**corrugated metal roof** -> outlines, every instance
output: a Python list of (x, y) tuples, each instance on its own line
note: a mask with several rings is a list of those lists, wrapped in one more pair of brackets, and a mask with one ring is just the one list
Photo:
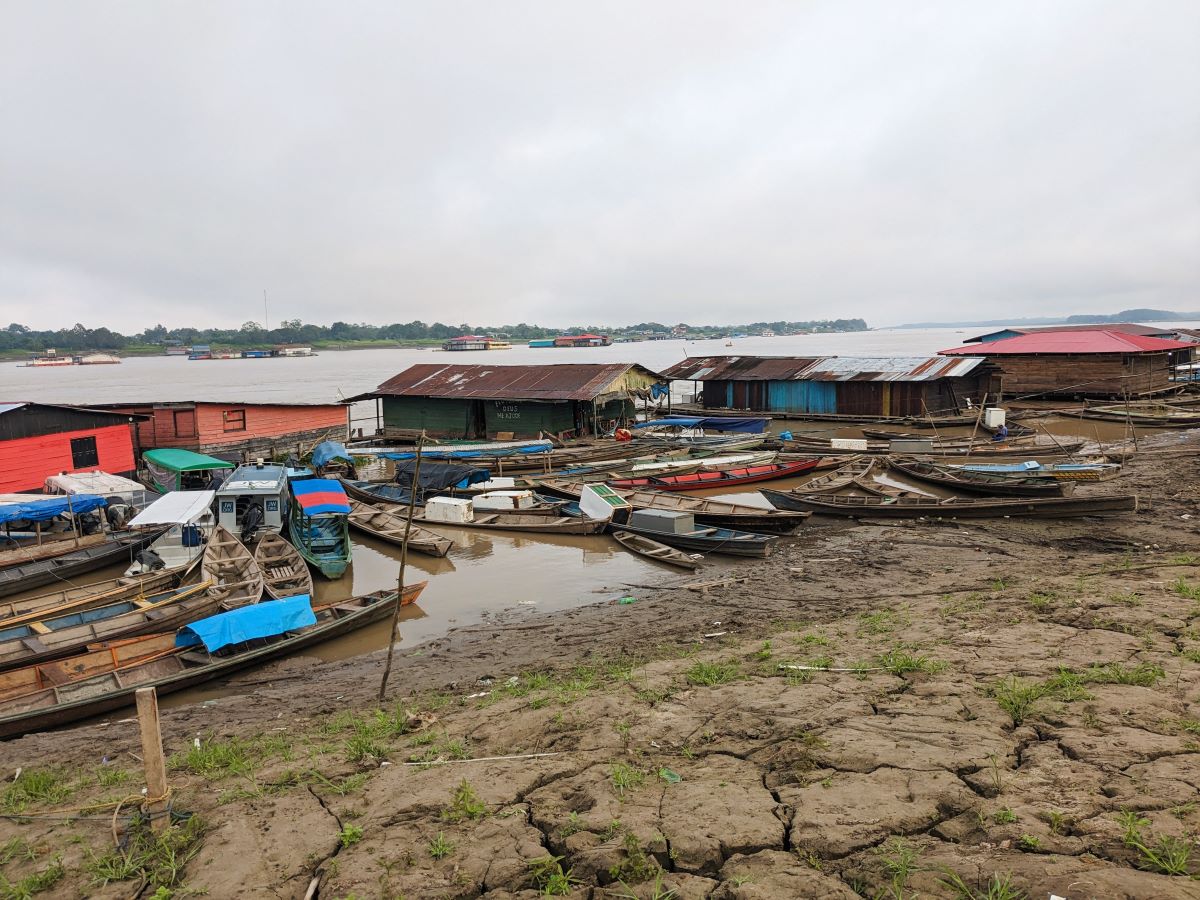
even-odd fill
[(426, 397), (531, 400), (590, 400), (602, 394), (607, 386), (634, 367), (654, 379), (662, 377), (639, 365), (630, 363), (607, 364), (488, 365), (422, 364), (414, 365), (383, 383), (373, 393), (360, 396), (422, 396)]
[(1025, 334), (980, 345), (959, 347), (941, 351), (942, 356), (959, 356), (967, 354), (1000, 355), (1015, 354), (1099, 354), (1159, 352), (1193, 348), (1191, 343), (1127, 334), (1101, 329), (1064, 332), (1045, 332)]
[(812, 357), (710, 356), (701, 358), (688, 358), (666, 369), (663, 374), (670, 379), (681, 380), (791, 380), (822, 358)]
[(702, 381), (706, 380), (839, 381), (923, 381), (966, 375), (985, 360), (981, 358), (947, 360), (943, 357), (834, 357), (812, 358), (778, 357), (709, 357), (685, 360), (666, 370), (664, 375), (673, 379)]
[(951, 359), (936, 357), (831, 357), (817, 361), (794, 380), (817, 381), (928, 381), (942, 378), (966, 376), (986, 360), (981, 357)]

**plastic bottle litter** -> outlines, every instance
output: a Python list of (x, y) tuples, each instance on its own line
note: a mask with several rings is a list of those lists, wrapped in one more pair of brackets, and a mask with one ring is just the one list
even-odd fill
[(630, 596), (626, 596), (621, 598), (617, 601), (619, 605), (627, 605), (632, 604), (636, 602), (636, 598)]

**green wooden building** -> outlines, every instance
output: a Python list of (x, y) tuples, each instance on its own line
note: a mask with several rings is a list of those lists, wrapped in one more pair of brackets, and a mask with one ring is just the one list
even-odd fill
[(425, 364), (414, 365), (378, 386), (376, 390), (350, 399), (356, 401), (375, 399), (380, 435), (390, 438), (411, 438), (423, 431), (429, 436), (450, 439), (492, 439), (509, 435), (518, 439), (547, 434), (563, 437), (600, 433), (634, 418), (636, 401), (648, 397), (651, 386), (664, 380), (661, 376), (635, 363), (603, 364), (497, 365)]

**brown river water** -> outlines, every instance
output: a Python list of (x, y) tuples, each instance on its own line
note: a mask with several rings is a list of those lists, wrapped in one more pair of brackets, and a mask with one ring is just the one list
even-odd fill
[[(369, 390), (392, 375), (417, 362), (521, 364), (570, 362), (633, 361), (657, 371), (688, 356), (728, 354), (795, 356), (839, 355), (852, 356), (923, 355), (958, 345), (975, 330), (929, 329), (735, 340), (730, 348), (722, 341), (662, 341), (576, 349), (532, 349), (520, 346), (508, 351), (455, 353), (422, 349), (368, 350), (324, 353), (303, 359), (192, 361), (177, 357), (130, 358), (120, 365), (34, 369), (0, 363), (0, 402), (21, 400), (79, 404), (124, 401), (202, 399), (275, 402), (331, 400)], [(408, 647), (441, 635), (451, 628), (501, 618), (507, 620), (638, 594), (637, 586), (678, 571), (627, 553), (611, 537), (511, 535), (464, 528), (438, 528), (457, 544), (445, 560), (411, 554), (406, 581), (429, 579), (419, 602), (402, 610), (397, 646)], [(318, 599), (324, 602), (396, 585), (400, 549), (354, 534), (353, 564), (344, 577), (334, 583), (316, 576)], [(388, 624), (380, 623), (306, 652), (325, 660), (341, 659), (387, 647)], [(1051, 434), (1114, 441), (1123, 436), (1121, 426), (1069, 418), (1035, 420)], [(859, 429), (822, 423), (776, 422), (774, 428), (825, 436), (859, 437)], [(719, 496), (764, 506), (768, 505), (752, 486), (736, 494), (697, 492), (691, 496)], [(737, 560), (716, 558), (706, 565), (705, 577), (737, 568)], [(174, 702), (187, 702), (222, 694), (220, 687), (181, 694)], [(88, 582), (119, 575), (120, 568), (85, 575)], [(805, 479), (792, 479), (767, 485), (782, 490), (800, 485)], [(971, 429), (949, 429), (944, 435), (968, 434)], [(618, 617), (624, 607), (614, 604), (612, 614)], [(372, 403), (361, 414), (373, 417)]]

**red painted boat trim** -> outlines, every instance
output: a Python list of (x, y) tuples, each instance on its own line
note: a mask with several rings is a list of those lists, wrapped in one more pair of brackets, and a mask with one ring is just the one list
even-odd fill
[(673, 476), (650, 477), (614, 480), (607, 483), (614, 488), (645, 488), (676, 492), (733, 486), (797, 476), (814, 469), (819, 463), (818, 459), (779, 464), (767, 464), (735, 468), (717, 471), (692, 473)]

